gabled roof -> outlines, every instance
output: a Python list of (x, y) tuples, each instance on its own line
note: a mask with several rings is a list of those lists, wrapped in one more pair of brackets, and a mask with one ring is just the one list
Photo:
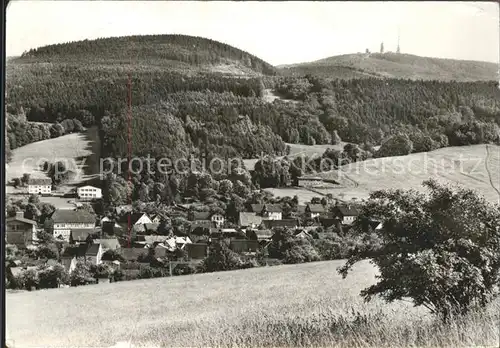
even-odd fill
[(261, 213), (264, 206), (263, 204), (251, 204), (250, 207), (251, 212), (256, 213)]
[(326, 212), (326, 211), (325, 207), (321, 204), (307, 204), (307, 210), (312, 213), (322, 213)]
[(157, 231), (157, 230), (159, 226), (159, 224), (155, 223), (146, 223), (145, 222), (144, 227), (147, 231)]
[(286, 227), (293, 228), (297, 226), (298, 226), (298, 224), (297, 220), (293, 219), (285, 219), (281, 220), (263, 220), (262, 223), (265, 227), (265, 228), (270, 229), (278, 227)]
[(271, 239), (274, 234), (275, 233), (271, 230), (256, 230), (254, 231), (259, 241), (263, 240), (267, 240)]
[(268, 212), (282, 212), (282, 207), (280, 205), (274, 204), (265, 204), (263, 208), (263, 210), (267, 211)]
[(254, 225), (260, 225), (262, 221), (262, 217), (258, 215), (257, 216), (255, 212), (240, 212), (239, 215), (239, 225), (244, 227)]
[(83, 185), (85, 186), (81, 186), (76, 189), (88, 188), (91, 188), (101, 190), (101, 188), (89, 185)]
[(94, 243), (98, 243), (101, 244), (102, 247), (106, 249), (115, 249), (120, 248), (120, 244), (117, 238), (106, 238), (102, 239), (96, 239), (95, 238)]
[(58, 209), (53, 213), (51, 218), (54, 223), (95, 223), (96, 221), (95, 216), (89, 212), (85, 210)]
[(52, 180), (49, 178), (30, 178), (28, 181), (28, 185), (52, 185)]
[(36, 221), (29, 219), (27, 219), (23, 217), (13, 216), (15, 217), (10, 217), (6, 219), (6, 222), (17, 221), (32, 225), (37, 225)]
[(321, 224), (321, 225), (326, 228), (333, 226), (335, 226), (338, 222), (339, 224), (339, 220), (335, 218), (321, 218), (321, 216), (319, 220)]
[(337, 205), (335, 208), (344, 216), (358, 216), (360, 213), (358, 209), (355, 205)]
[(100, 232), (100, 231), (101, 230), (92, 228), (90, 229), (71, 229), (71, 236), (74, 241), (85, 241), (88, 236)]
[(86, 251), (85, 256), (97, 256), (98, 253), (101, 248), (101, 245), (97, 243), (98, 244), (94, 243), (90, 245)]
[(88, 256), (95, 256), (97, 255), (100, 248), (100, 244), (92, 243), (94, 244), (89, 245), (85, 243), (83, 243), (76, 246), (70, 246), (66, 248), (61, 256), (63, 258), (68, 258)]

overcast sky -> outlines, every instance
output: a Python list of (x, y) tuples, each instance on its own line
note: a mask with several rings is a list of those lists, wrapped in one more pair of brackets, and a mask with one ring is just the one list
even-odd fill
[(499, 5), (494, 3), (438, 2), (398, 2), (394, 3), (382, 2), (225, 2), (97, 1), (30, 1), (18, 0), (8, 3), (6, 23), (6, 56), (20, 55), (23, 51), (50, 44), (104, 37), (149, 34), (185, 34), (205, 37), (224, 42), (249, 52), (275, 65), (310, 61), (341, 54), (364, 52), (367, 47), (372, 51), (378, 51), (383, 41), (386, 51), (396, 51), (399, 26), (401, 32), (401, 52), (425, 56), (499, 62)]

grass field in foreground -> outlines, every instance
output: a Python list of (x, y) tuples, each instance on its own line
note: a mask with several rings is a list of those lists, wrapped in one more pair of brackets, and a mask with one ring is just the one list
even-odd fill
[[(365, 305), (358, 295), (360, 290), (375, 281), (375, 269), (366, 261), (358, 264), (352, 274), (344, 280), (337, 274), (336, 269), (344, 261), (332, 261), (295, 265), (289, 265), (234, 271), (86, 286), (82, 287), (7, 294), (6, 303), (7, 330), (16, 347), (37, 346), (67, 346), (108, 347), (127, 340), (136, 346), (161, 347), (170, 346), (248, 346), (310, 346), (349, 347), (372, 346), (462, 346), (495, 345), (499, 337), (497, 325), (500, 306), (493, 307), (488, 315), (476, 315), (461, 321), (454, 321), (451, 326), (436, 325), (425, 311), (403, 302), (387, 305), (377, 299)], [(365, 322), (353, 322), (353, 310), (374, 315)]]

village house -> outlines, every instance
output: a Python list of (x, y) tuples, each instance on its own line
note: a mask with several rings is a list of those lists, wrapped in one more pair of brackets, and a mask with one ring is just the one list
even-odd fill
[(349, 225), (352, 224), (359, 215), (359, 211), (357, 207), (353, 205), (337, 205), (333, 208), (333, 212), (335, 216), (339, 219), (340, 219), (341, 223), (345, 225)]
[(53, 234), (54, 238), (58, 238), (65, 241), (69, 241), (71, 231), (80, 230), (93, 230), (95, 226), (96, 222), (94, 215), (89, 212), (85, 210), (63, 210), (59, 209), (52, 214), (51, 219), (53, 222)]
[(306, 207), (305, 211), (308, 217), (308, 218), (313, 219), (318, 217), (322, 214), (323, 214), (327, 212), (326, 208), (321, 204), (307, 204)]
[(262, 217), (258, 215), (254, 212), (240, 212), (239, 215), (238, 225), (242, 228), (247, 228), (252, 229), (256, 228), (261, 225), (262, 221)]
[(28, 182), (28, 192), (29, 194), (50, 195), (52, 191), (52, 180), (49, 178), (30, 178)]
[(251, 211), (262, 217), (263, 220), (281, 220), (282, 218), (282, 208), (280, 205), (274, 204), (252, 204), (251, 207)]
[(13, 244), (20, 248), (25, 248), (33, 243), (33, 240), (36, 240), (37, 222), (32, 220), (24, 218), (24, 212), (16, 212), (16, 216), (12, 217), (6, 219), (6, 234), (7, 244)]
[(70, 273), (75, 269), (77, 262), (84, 262), (96, 266), (102, 263), (101, 261), (103, 253), (103, 250), (100, 244), (94, 243), (84, 243), (77, 246), (71, 246), (66, 248), (61, 256), (61, 262), (67, 271)]
[(101, 199), (102, 197), (102, 192), (101, 188), (93, 187), (95, 186), (85, 185), (87, 186), (78, 187), (77, 190), (77, 195), (80, 200), (84, 200), (87, 201), (97, 199)]
[(94, 243), (96, 244), (100, 244), (104, 252), (108, 250), (116, 250), (120, 248), (121, 246), (117, 238), (101, 238), (99, 239), (94, 239)]
[(190, 220), (193, 221), (203, 221), (208, 220), (212, 222), (214, 226), (218, 228), (222, 227), (225, 221), (225, 217), (221, 214), (208, 212), (199, 212), (195, 211), (190, 214)]
[[(75, 243), (81, 243), (86, 242), (90, 235), (91, 236), (97, 236), (101, 234), (101, 229), (97, 227), (93, 227), (95, 228), (77, 229), (72, 229), (70, 232), (70, 236), (69, 241)], [(60, 234), (57, 238), (61, 239), (63, 238)]]
[(247, 238), (251, 240), (256, 240), (260, 242), (269, 241), (271, 240), (274, 234), (273, 230), (269, 230), (265, 229), (267, 230), (248, 230), (246, 234)]
[(297, 179), (297, 183), (299, 187), (318, 187), (323, 185), (323, 179), (320, 177), (298, 177)]

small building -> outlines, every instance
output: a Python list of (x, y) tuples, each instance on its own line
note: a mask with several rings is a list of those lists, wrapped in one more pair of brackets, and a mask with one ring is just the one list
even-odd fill
[(128, 224), (130, 218), (130, 224), (133, 226), (153, 223), (149, 217), (146, 213), (128, 213), (126, 214), (125, 214), (121, 221), (124, 223)]
[(359, 215), (359, 211), (357, 207), (353, 205), (338, 205), (333, 208), (333, 212), (338, 219), (340, 219), (341, 223), (345, 225), (349, 225), (352, 224)]
[(271, 241), (274, 234), (275, 233), (271, 230), (266, 229), (264, 230), (248, 230), (246, 234), (248, 239), (252, 240), (256, 240), (260, 242), (267, 241)]
[(298, 177), (297, 179), (297, 183), (299, 187), (318, 187), (323, 185), (323, 179), (320, 177)]
[(70, 246), (66, 248), (61, 256), (61, 261), (66, 270), (70, 273), (74, 270), (78, 261), (88, 263), (96, 266), (102, 263), (103, 250), (100, 244), (92, 243), (83, 243), (76, 246)]
[(239, 215), (239, 219), (238, 223), (241, 228), (252, 228), (250, 229), (257, 228), (262, 222), (262, 217), (254, 212), (240, 212)]
[(190, 220), (193, 221), (204, 221), (208, 220), (212, 222), (214, 226), (219, 227), (223, 226), (225, 219), (223, 215), (221, 214), (213, 213), (206, 211), (202, 212), (194, 211), (189, 214), (190, 216)]
[(52, 180), (49, 178), (30, 178), (28, 182), (28, 193), (31, 194), (47, 195), (51, 194), (52, 186)]
[(32, 244), (36, 237), (37, 225), (36, 221), (24, 218), (24, 212), (16, 212), (16, 216), (12, 217), (6, 219), (6, 240), (7, 244), (13, 244), (20, 248), (25, 248)]
[(325, 214), (327, 211), (325, 207), (321, 204), (307, 204), (306, 207), (306, 213), (309, 218), (313, 219), (320, 216), (321, 214)]
[(281, 220), (282, 218), (282, 208), (280, 205), (266, 204), (262, 207), (261, 215), (263, 219), (272, 220)]
[(103, 238), (101, 239), (95, 239), (94, 242), (100, 244), (104, 252), (108, 250), (116, 250), (120, 248), (121, 247), (119, 242), (117, 238)]
[(78, 187), (77, 190), (77, 195), (80, 200), (84, 200), (87, 201), (97, 199), (101, 199), (102, 197), (102, 192), (101, 188), (93, 187), (95, 186), (85, 185), (87, 186)]
[(86, 229), (87, 230), (94, 229), (96, 222), (95, 216), (89, 212), (85, 210), (76, 210), (58, 209), (52, 214), (51, 219), (53, 222), (53, 234), (54, 238), (58, 238), (67, 241), (69, 241), (70, 234), (72, 230)]

